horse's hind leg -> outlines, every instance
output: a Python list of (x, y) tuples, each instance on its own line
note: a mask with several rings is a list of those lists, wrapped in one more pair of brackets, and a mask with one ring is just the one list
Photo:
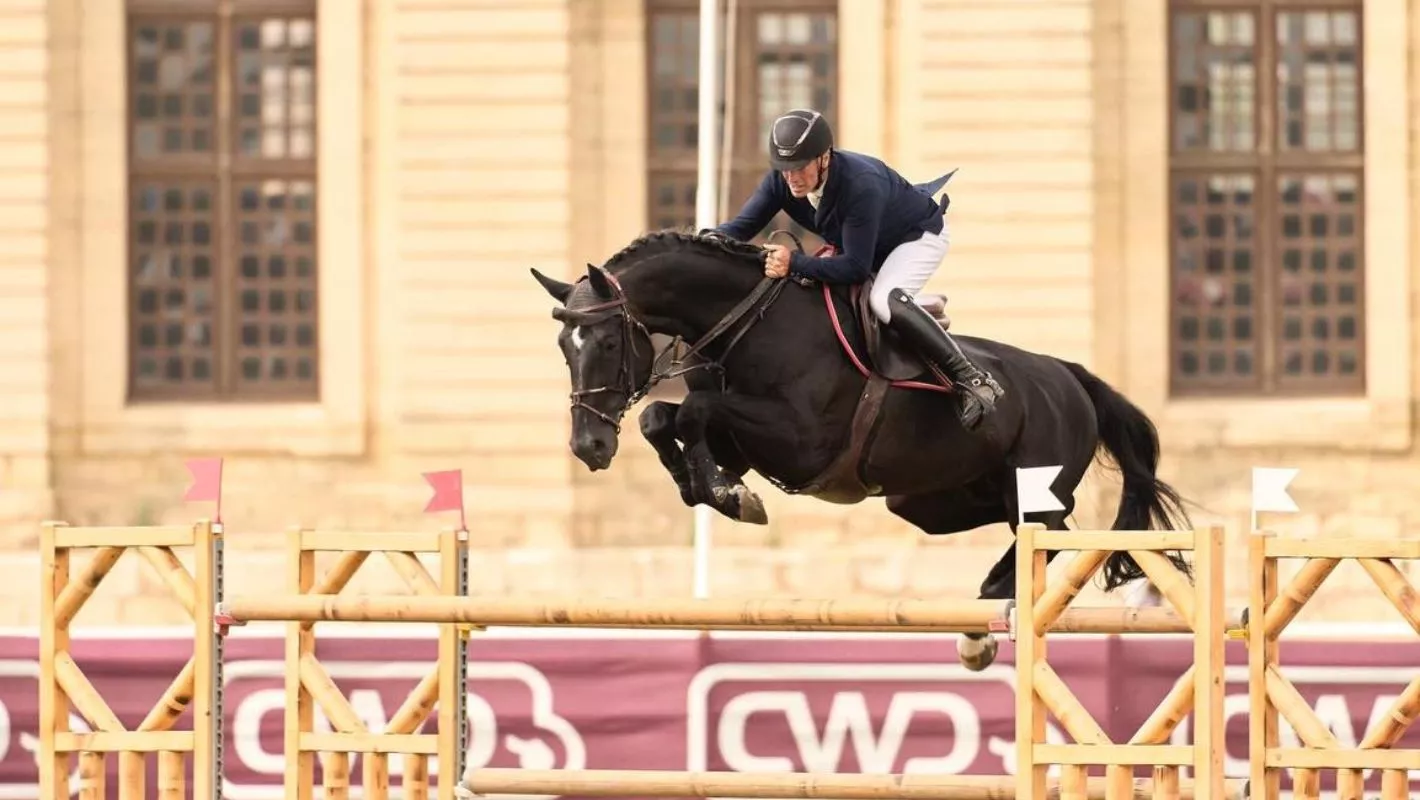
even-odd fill
[[(886, 503), (888, 510), (930, 534), (945, 534), (966, 530), (1006, 520), (1006, 510), (997, 494), (975, 494), (964, 488), (925, 495), (887, 497)], [(970, 670), (979, 671), (993, 663), (999, 644), (991, 633), (966, 633), (958, 642), (958, 652), (961, 663)], [(982, 586), (981, 598), (988, 599), (994, 596), (986, 594), (987, 587), (1004, 586), (1007, 592), (996, 599), (1014, 597), (1014, 544), (992, 568)]]
[[(979, 598), (1003, 600), (1014, 598), (1016, 594), (1016, 571), (1017, 543), (1013, 541), (988, 574), (981, 586)], [(958, 646), (959, 658), (964, 666), (974, 671), (980, 671), (993, 663), (1000, 645), (994, 635), (989, 634), (965, 634)], [(1066, 511), (1044, 514), (1043, 524), (1050, 530), (1066, 530)], [(1046, 551), (1046, 562), (1052, 561), (1059, 551)]]

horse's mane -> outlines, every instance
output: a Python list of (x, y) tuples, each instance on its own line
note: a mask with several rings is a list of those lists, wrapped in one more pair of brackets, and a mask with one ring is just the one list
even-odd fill
[(762, 262), (764, 251), (760, 246), (719, 237), (703, 236), (687, 230), (675, 229), (666, 229), (649, 232), (637, 238), (609, 258), (603, 267), (614, 274), (641, 260), (663, 254), (685, 250), (695, 250), (707, 255), (728, 255), (748, 265), (759, 266)]

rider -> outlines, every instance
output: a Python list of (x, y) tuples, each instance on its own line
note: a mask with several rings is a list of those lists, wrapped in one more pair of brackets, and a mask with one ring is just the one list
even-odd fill
[(833, 147), (833, 134), (827, 120), (816, 110), (794, 109), (774, 121), (769, 134), (769, 171), (735, 218), (712, 231), (745, 242), (759, 233), (780, 210), (833, 246), (836, 252), (820, 258), (770, 243), (764, 273), (773, 279), (794, 275), (828, 283), (861, 283), (877, 272), (868, 303), (876, 317), (946, 371), (962, 391), (961, 421), (969, 430), (994, 409), (995, 400), (1005, 392), (995, 380), (972, 364), (949, 334), (913, 299), (941, 264), (950, 243), (943, 207), (877, 158)]

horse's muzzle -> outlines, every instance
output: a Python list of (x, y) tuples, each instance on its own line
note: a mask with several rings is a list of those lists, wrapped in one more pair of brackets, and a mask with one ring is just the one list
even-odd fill
[(571, 448), (575, 456), (587, 466), (593, 472), (609, 468), (617, 450), (617, 437), (608, 437), (588, 431), (584, 431), (573, 435), (571, 443)]

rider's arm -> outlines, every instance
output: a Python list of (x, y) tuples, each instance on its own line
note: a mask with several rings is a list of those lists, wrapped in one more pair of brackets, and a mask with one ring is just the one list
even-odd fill
[(768, 171), (754, 193), (745, 203), (739, 213), (734, 219), (716, 226), (716, 230), (734, 239), (741, 241), (749, 241), (761, 232), (782, 208), (784, 203), (784, 184), (776, 172)]
[(886, 203), (886, 197), (880, 187), (870, 184), (855, 194), (852, 208), (845, 215), (842, 229), (843, 251), (830, 257), (814, 257), (796, 250), (791, 251), (790, 274), (815, 279), (825, 283), (860, 283), (870, 278), (881, 220)]

